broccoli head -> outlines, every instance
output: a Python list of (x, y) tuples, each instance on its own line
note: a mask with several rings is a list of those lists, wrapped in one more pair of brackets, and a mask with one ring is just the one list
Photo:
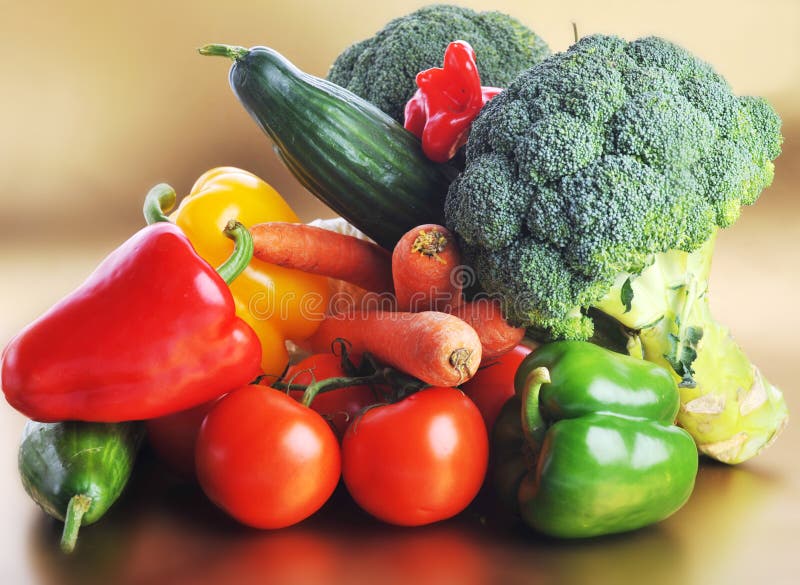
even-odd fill
[(703, 452), (730, 463), (749, 458), (776, 435), (787, 410), (779, 391), (766, 382), (710, 314), (706, 296), (715, 232), (736, 222), (742, 206), (753, 204), (773, 177), (773, 161), (781, 151), (780, 119), (764, 99), (734, 96), (727, 82), (707, 64), (667, 40), (651, 37), (628, 42), (613, 36), (594, 35), (528, 69), (483, 108), (470, 130), (464, 171), (451, 185), (444, 210), (448, 225), (458, 236), (482, 290), (501, 297), (508, 319), (548, 338), (590, 339), (611, 323), (621, 331), (625, 350), (672, 368), (681, 387), (683, 406), (679, 420), (694, 436)]
[(483, 86), (505, 87), (520, 73), (550, 54), (547, 44), (533, 32), (517, 20), (499, 12), (478, 12), (465, 8), (447, 5), (431, 5), (393, 20), (372, 37), (350, 46), (334, 61), (327, 78), (371, 102), (402, 124), (404, 120), (404, 107), (417, 89), (415, 79), (417, 72), (434, 67), (441, 67), (446, 46), (452, 41), (463, 40), (471, 44), (476, 53), (476, 59)]
[[(595, 35), (583, 38), (571, 48), (527, 70), (483, 109), (470, 130), (465, 171), (450, 188), (445, 216), (481, 269), (478, 276), (485, 289), (506, 294), (509, 316), (523, 325), (549, 328), (557, 337), (584, 338), (592, 334), (591, 320), (581, 311), (604, 296), (620, 272), (638, 273), (653, 260), (653, 255), (675, 249), (690, 252), (700, 247), (718, 227), (725, 227), (736, 221), (742, 205), (753, 204), (772, 178), (774, 158), (780, 153), (780, 121), (772, 108), (761, 99), (735, 97), (726, 81), (705, 64), (674, 44), (658, 38), (645, 38), (629, 43), (617, 37)], [(526, 257), (525, 264), (550, 266), (550, 271), (521, 269), (519, 257)], [(553, 295), (553, 289), (570, 292)]]

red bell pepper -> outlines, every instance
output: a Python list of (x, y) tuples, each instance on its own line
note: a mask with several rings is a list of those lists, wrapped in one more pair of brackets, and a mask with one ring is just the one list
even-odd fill
[(238, 243), (231, 257), (216, 271), (197, 255), (186, 236), (173, 224), (159, 223), (143, 228), (107, 257), (82, 285), (13, 338), (2, 355), (2, 388), (8, 402), (25, 415), (39, 421), (77, 420), (111, 422), (152, 418), (191, 408), (251, 381), (260, 371), (260, 343), (251, 328), (235, 315), (233, 299), (224, 279), (233, 280), (246, 266), (252, 253), (252, 242), (245, 227), (232, 221), (225, 233)]
[(439, 162), (445, 162), (453, 158), (460, 147), (465, 144), (472, 122), (484, 105), (503, 89), (481, 85), (474, 50), (466, 41), (454, 41), (449, 44), (445, 52), (443, 68), (433, 68), (417, 73), (416, 82), (419, 88), (406, 106), (404, 127), (421, 139), (423, 151), (429, 159)]

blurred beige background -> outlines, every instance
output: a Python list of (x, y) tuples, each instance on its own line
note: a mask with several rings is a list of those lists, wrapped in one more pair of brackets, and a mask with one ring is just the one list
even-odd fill
[[(200, 57), (194, 49), (209, 42), (272, 46), (309, 72), (323, 76), (335, 56), (350, 43), (370, 35), (389, 20), (426, 2), (305, 1), (301, 2), (196, 0), (191, 2), (136, 1), (30, 0), (23, 2), (2, 2), (0, 45), (0, 129), (0, 238), (17, 237), (26, 218), (34, 219), (39, 229), (59, 238), (128, 232), (140, 225), (139, 207), (144, 193), (155, 183), (167, 180), (183, 193), (205, 169), (222, 164), (238, 165), (263, 176), (294, 202), (303, 218), (327, 213), (325, 209), (294, 183), (272, 153), (269, 144), (236, 101), (228, 87), (225, 61)], [(605, 32), (632, 38), (655, 33), (677, 41), (713, 64), (739, 92), (768, 96), (786, 120), (786, 137), (791, 140), (800, 116), (800, 3), (796, 0), (693, 0), (605, 1), (499, 0), (462, 2), (476, 9), (496, 9), (513, 14), (540, 34), (558, 52), (572, 43), (571, 21), (576, 21), (580, 33)]]
[[(236, 165), (259, 174), (282, 192), (306, 221), (330, 213), (299, 186), (277, 160), (269, 144), (229, 91), (225, 61), (200, 57), (194, 49), (209, 42), (272, 46), (309, 72), (323, 76), (335, 56), (349, 44), (371, 35), (391, 18), (408, 12), (425, 2), (306, 1), (291, 2), (196, 0), (192, 2), (51, 0), (0, 1), (0, 338), (0, 347), (25, 324), (82, 281), (101, 258), (142, 224), (140, 209), (143, 196), (152, 184), (165, 180), (185, 194), (197, 176), (212, 166)], [(506, 11), (536, 30), (557, 52), (572, 43), (572, 20), (582, 34), (605, 32), (632, 38), (655, 33), (680, 43), (714, 65), (739, 93), (765, 95), (784, 118), (784, 153), (777, 162), (775, 182), (754, 208), (746, 210), (736, 226), (720, 235), (712, 279), (712, 307), (767, 376), (785, 391), (792, 414), (798, 413), (796, 291), (800, 289), (800, 276), (795, 268), (800, 247), (800, 210), (796, 195), (800, 179), (800, 0), (631, 0), (462, 1), (468, 7)], [(796, 420), (776, 446), (753, 462), (733, 470), (713, 466), (703, 470), (697, 491), (683, 515), (639, 536), (608, 541), (591, 549), (516, 543), (508, 549), (472, 538), (476, 533), (454, 529), (455, 541), (470, 559), (487, 563), (494, 582), (538, 574), (545, 583), (573, 573), (602, 583), (650, 572), (649, 562), (682, 582), (783, 582), (800, 525), (800, 474), (795, 463), (800, 437)], [(16, 445), (24, 419), (3, 403), (0, 407), (0, 530), (0, 583), (69, 582), (70, 567), (59, 565), (54, 531), (23, 492), (16, 474)], [(165, 551), (189, 565), (212, 556), (221, 539), (238, 554), (244, 549), (227, 541), (231, 525), (195, 524), (148, 505), (126, 508), (86, 537), (100, 544), (105, 535), (135, 537), (145, 558), (158, 560)], [(165, 579), (125, 580), (112, 562), (106, 582), (183, 582), (181, 568), (155, 561), (151, 571), (167, 571)], [(406, 533), (388, 532), (404, 546), (422, 543)], [(328, 531), (327, 544), (337, 543), (341, 533)], [(91, 574), (93, 561), (88, 556), (81, 561)]]

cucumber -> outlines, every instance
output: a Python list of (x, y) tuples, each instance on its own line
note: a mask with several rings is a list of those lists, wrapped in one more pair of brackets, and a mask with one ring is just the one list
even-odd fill
[(80, 526), (95, 523), (120, 496), (130, 476), (136, 456), (144, 435), (143, 426), (139, 423), (92, 423), (75, 421), (55, 423), (28, 421), (24, 429), (19, 450), (19, 469), (24, 488), (33, 500), (48, 514), (65, 522), (61, 543), (62, 550), (70, 553), (74, 548)]
[(242, 104), (261, 128), (272, 140), (278, 155), (303, 186), (339, 214), (384, 247), (391, 250), (404, 233), (416, 226), (428, 223), (443, 223), (443, 205), (448, 186), (457, 173), (453, 167), (432, 162), (423, 153), (418, 139), (377, 107), (340, 86), (301, 71), (276, 51), (263, 47), (246, 48), (223, 45), (209, 45), (200, 49), (201, 54), (230, 57), (234, 60), (229, 76), (232, 89)]

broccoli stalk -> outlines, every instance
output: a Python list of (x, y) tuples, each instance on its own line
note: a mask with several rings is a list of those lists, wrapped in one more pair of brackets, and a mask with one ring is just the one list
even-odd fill
[(653, 263), (638, 275), (620, 274), (607, 294), (593, 306), (615, 320), (623, 327), (628, 338), (627, 353), (664, 366), (673, 372), (681, 394), (681, 407), (677, 422), (692, 434), (700, 452), (725, 463), (739, 463), (752, 457), (775, 439), (788, 420), (787, 408), (781, 392), (768, 382), (732, 338), (728, 329), (713, 318), (708, 301), (708, 282), (715, 239), (715, 234), (693, 253), (673, 251), (656, 255)]
[(470, 130), (464, 172), (451, 184), (445, 205), (446, 223), (455, 232), (484, 292), (500, 297), (508, 319), (538, 338), (591, 340), (671, 368), (683, 397), (679, 422), (692, 434), (702, 452), (729, 464), (744, 461), (769, 444), (786, 422), (787, 411), (782, 395), (761, 376), (710, 313), (706, 296), (716, 231), (734, 224), (744, 206), (753, 204), (772, 179), (782, 140), (779, 117), (764, 99), (734, 96), (729, 85), (710, 66), (674, 44), (654, 36), (629, 42), (614, 36), (592, 35), (525, 71), (483, 108)]

